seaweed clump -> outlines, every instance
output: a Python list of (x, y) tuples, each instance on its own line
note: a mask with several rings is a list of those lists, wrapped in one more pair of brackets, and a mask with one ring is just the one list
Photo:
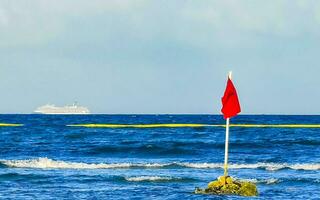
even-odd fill
[(194, 193), (197, 194), (203, 194), (224, 195), (231, 195), (250, 196), (257, 196), (258, 194), (257, 188), (255, 184), (251, 183), (252, 182), (234, 180), (229, 176), (221, 176), (216, 180), (209, 183), (207, 188), (206, 189), (196, 188)]

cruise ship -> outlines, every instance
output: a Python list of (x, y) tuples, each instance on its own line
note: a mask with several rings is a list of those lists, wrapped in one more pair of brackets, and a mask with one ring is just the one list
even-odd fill
[(88, 108), (82, 106), (78, 106), (77, 103), (72, 104), (74, 105), (69, 105), (61, 107), (56, 106), (52, 104), (48, 104), (37, 108), (34, 112), (34, 113), (41, 114), (90, 114), (90, 112)]

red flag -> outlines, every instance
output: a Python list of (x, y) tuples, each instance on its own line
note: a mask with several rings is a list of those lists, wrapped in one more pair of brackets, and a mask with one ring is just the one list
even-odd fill
[(221, 110), (225, 119), (230, 118), (236, 116), (239, 112), (240, 114), (241, 110), (237, 94), (236, 90), (230, 78), (228, 78), (226, 89), (222, 98), (222, 102), (223, 106)]

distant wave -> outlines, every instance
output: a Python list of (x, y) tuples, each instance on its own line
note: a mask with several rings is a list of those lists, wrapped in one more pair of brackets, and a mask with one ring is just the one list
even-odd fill
[(284, 182), (290, 182), (309, 183), (318, 184), (320, 183), (320, 179), (314, 178), (307, 178), (293, 177), (289, 177), (287, 178), (279, 178), (261, 179), (249, 179), (235, 178), (235, 180), (239, 180), (252, 182), (258, 184), (264, 184), (269, 185), (276, 184)]
[(21, 180), (25, 179), (27, 180), (40, 179), (44, 178), (44, 179), (48, 178), (48, 176), (35, 174), (28, 174), (12, 173), (11, 172), (9, 173), (0, 174), (0, 180), (14, 180), (18, 179)]
[(160, 176), (135, 176), (133, 177), (125, 177), (125, 181), (126, 180), (130, 182), (180, 182), (195, 181), (195, 179), (187, 178), (178, 177)]
[[(184, 177), (159, 176), (128, 176), (130, 177), (124, 176), (92, 176), (81, 175), (73, 176), (69, 176), (72, 177), (76, 178), (72, 180), (83, 181), (87, 183), (91, 181), (91, 182), (104, 181), (117, 181), (124, 182), (122, 181), (129, 182), (189, 182), (196, 181), (196, 179)], [(43, 180), (50, 181), (49, 179), (55, 177), (45, 176), (47, 175), (31, 174), (9, 173), (3, 173), (5, 174), (0, 174), (0, 180), (11, 181), (20, 180), (25, 180), (27, 181), (34, 180), (38, 181)]]
[[(54, 160), (47, 158), (36, 158), (38, 159), (16, 160), (0, 160), (0, 164), (5, 167), (26, 168), (56, 169), (101, 169), (124, 168), (189, 168), (208, 169), (223, 168), (223, 163), (193, 163), (183, 162), (161, 163), (96, 163), (98, 164), (93, 163), (73, 162)], [(320, 163), (306, 163), (290, 164), (282, 163), (284, 164), (276, 163), (258, 163), (254, 164), (230, 164), (229, 167), (231, 169), (262, 169), (270, 171), (274, 171), (283, 169), (302, 170), (320, 170)]]
[(132, 152), (138, 154), (146, 154), (175, 155), (190, 154), (195, 152), (189, 149), (178, 147), (166, 147), (159, 145), (149, 144), (145, 144), (147, 145), (131, 146), (103, 146), (95, 147), (89, 150), (88, 149), (88, 154), (93, 155), (107, 154), (122, 153)]
[[(286, 169), (303, 170), (320, 170), (320, 163), (297, 164), (289, 164), (283, 163), (285, 164), (271, 163), (257, 163), (255, 164), (229, 164), (229, 168), (232, 169), (264, 169), (270, 171), (274, 171), (282, 169)], [(178, 163), (181, 165), (186, 167), (195, 168), (223, 168), (223, 164), (217, 163)]]
[[(149, 183), (156, 182), (191, 182), (204, 181), (196, 178), (184, 177), (179, 177), (165, 176), (153, 175), (131, 176), (116, 176), (110, 175), (112, 176), (98, 175), (70, 175), (68, 181), (71, 182), (81, 182), (86, 183), (95, 182), (93, 183), (100, 182), (151, 182)], [(33, 181), (44, 183), (50, 183), (55, 181), (56, 176), (51, 176), (40, 174), (30, 174), (12, 173), (8, 173), (0, 174), (0, 181)], [(280, 178), (258, 179), (246, 179), (234, 177), (232, 177), (236, 180), (247, 181), (252, 182), (258, 184), (269, 185), (278, 184), (284, 182), (307, 183), (316, 184), (320, 184), (320, 179), (314, 178), (306, 178), (296, 177)]]
[(264, 179), (245, 179), (232, 177), (236, 180), (246, 181), (255, 183), (260, 184), (268, 184), (266, 185), (276, 184), (284, 181), (276, 178)]
[(120, 168), (161, 168), (171, 164), (149, 163), (135, 163), (137, 164), (131, 163), (100, 163), (96, 164), (94, 163), (72, 162), (63, 161), (48, 159), (50, 158), (43, 158), (32, 159), (22, 160), (0, 160), (0, 163), (5, 166), (9, 167), (22, 168), (31, 168), (52, 169), (99, 169)]
[(136, 177), (126, 177), (125, 179), (128, 181), (140, 182), (141, 181), (168, 181), (173, 179), (172, 177), (168, 177), (154, 176), (138, 176)]
[[(191, 141), (166, 141), (162, 140), (157, 142), (151, 143), (141, 143), (141, 141), (136, 140), (130, 141), (123, 141), (122, 142), (103, 145), (91, 146), (86, 147), (86, 151), (82, 153), (89, 155), (103, 155), (131, 153), (137, 155), (159, 155), (163, 156), (166, 155), (170, 156), (175, 155), (201, 155), (208, 152), (204, 151), (207, 149), (224, 149), (226, 143), (222, 142), (207, 142), (199, 140)], [(244, 141), (230, 142), (229, 145), (234, 149), (270, 149), (270, 143), (262, 140), (256, 142)], [(300, 140), (294, 141), (288, 140), (284, 140), (278, 141), (276, 140), (271, 142), (273, 145), (277, 145), (282, 147), (295, 145), (310, 146), (316, 146), (320, 145), (320, 141), (316, 140)], [(83, 135), (68, 135), (69, 139), (80, 139), (87, 136)]]

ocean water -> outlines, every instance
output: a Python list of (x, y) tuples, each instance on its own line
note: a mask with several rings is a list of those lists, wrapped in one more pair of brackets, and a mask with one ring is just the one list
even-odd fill
[[(72, 116), (53, 115), (0, 115), (0, 123), (23, 123), (23, 127), (0, 127), (0, 199), (244, 199), (244, 197), (230, 196), (213, 196), (193, 194), (195, 187), (206, 187), (207, 183), (223, 174), (223, 169), (225, 129), (220, 127), (182, 128), (98, 128), (68, 127), (67, 124), (96, 123), (129, 124), (179, 123), (224, 124), (223, 118), (218, 115), (79, 115)], [(257, 184), (260, 195), (256, 199), (320, 199), (320, 129), (312, 128), (242, 128), (232, 127), (230, 130), (229, 173), (233, 178), (251, 180)], [(320, 124), (320, 116), (241, 115), (232, 119), (230, 123), (269, 124)]]

